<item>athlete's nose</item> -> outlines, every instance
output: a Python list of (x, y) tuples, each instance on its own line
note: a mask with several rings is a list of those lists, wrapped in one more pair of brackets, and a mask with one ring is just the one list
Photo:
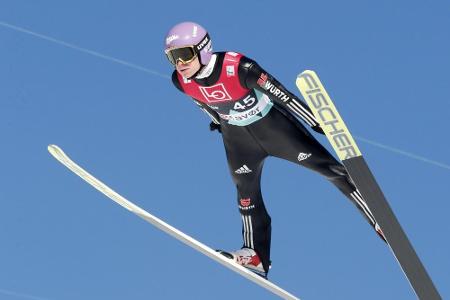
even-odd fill
[(180, 60), (177, 61), (177, 66), (188, 66), (189, 64), (190, 63), (185, 63)]

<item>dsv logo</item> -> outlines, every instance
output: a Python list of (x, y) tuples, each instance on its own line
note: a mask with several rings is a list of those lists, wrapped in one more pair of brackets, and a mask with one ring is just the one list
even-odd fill
[(232, 99), (230, 95), (225, 88), (223, 84), (224, 83), (222, 83), (207, 87), (199, 86), (201, 92), (207, 101), (211, 103), (212, 102), (217, 102), (233, 100)]

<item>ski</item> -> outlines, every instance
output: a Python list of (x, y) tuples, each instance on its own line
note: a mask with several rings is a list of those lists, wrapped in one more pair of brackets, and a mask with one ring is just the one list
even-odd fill
[(398, 221), (369, 168), (353, 138), (315, 72), (307, 70), (298, 75), (295, 83), (319, 122), (333, 148), (347, 170), (351, 178), (365, 200), (382, 230), (390, 248), (396, 258), (413, 289), (420, 300), (440, 300), (441, 297)]
[(293, 300), (300, 300), (300, 299), (260, 276), (250, 271), (207, 246), (163, 221), (126, 199), (89, 173), (73, 161), (64, 153), (62, 149), (55, 145), (49, 145), (48, 150), (52, 156), (69, 169), (99, 191), (115, 202), (141, 218), (155, 226), (161, 230), (194, 249), (214, 260), (244, 277), (284, 299)]

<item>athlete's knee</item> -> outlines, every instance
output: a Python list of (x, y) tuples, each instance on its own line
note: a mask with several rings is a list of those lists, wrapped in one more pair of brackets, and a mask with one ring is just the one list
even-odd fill
[(355, 186), (344, 166), (339, 164), (330, 164), (323, 169), (321, 173), (327, 180), (337, 187), (340, 191), (346, 195), (348, 195), (356, 190)]
[(353, 185), (352, 181), (347, 171), (343, 165), (339, 164), (331, 164), (327, 166), (328, 171), (327, 178), (332, 181), (338, 180), (338, 181), (342, 180), (347, 182), (351, 185)]
[(348, 176), (348, 173), (344, 166), (340, 164), (332, 164), (334, 165), (329, 165), (329, 169), (335, 174), (341, 176)]

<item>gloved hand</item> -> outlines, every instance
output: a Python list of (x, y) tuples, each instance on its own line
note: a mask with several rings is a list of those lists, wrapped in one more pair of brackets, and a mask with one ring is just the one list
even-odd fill
[(209, 126), (210, 130), (210, 131), (214, 131), (216, 130), (220, 133), (222, 133), (221, 129), (221, 125), (219, 124), (213, 123), (215, 122), (211, 122)]
[(323, 135), (325, 135), (324, 131), (323, 130), (320, 126), (321, 125), (317, 125), (310, 128), (314, 129), (313, 130)]

